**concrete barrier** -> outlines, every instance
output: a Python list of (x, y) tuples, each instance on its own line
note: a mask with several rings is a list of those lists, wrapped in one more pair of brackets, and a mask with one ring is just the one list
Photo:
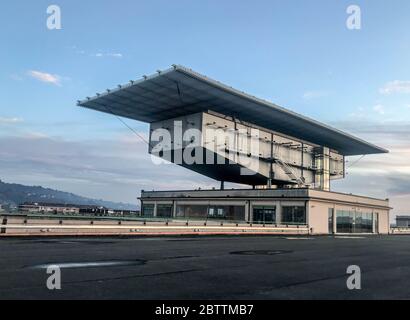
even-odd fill
[(94, 220), (54, 219), (26, 217), (13, 217), (0, 217), (1, 221), (7, 221), (1, 225), (1, 231), (0, 236), (23, 235), (88, 235), (124, 235), (177, 234), (287, 234), (291, 235), (304, 234), (308, 234), (309, 230), (307, 226), (293, 227), (266, 225), (252, 225), (244, 223), (238, 223), (215, 221), (192, 221), (180, 220), (158, 221), (140, 220), (142, 221)]

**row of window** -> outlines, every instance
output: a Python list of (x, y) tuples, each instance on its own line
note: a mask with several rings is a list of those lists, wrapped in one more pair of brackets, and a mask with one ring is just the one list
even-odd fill
[[(245, 206), (239, 206), (227, 205), (223, 206), (207, 205), (177, 205), (176, 210), (176, 218), (196, 219), (201, 220), (206, 219), (210, 219), (234, 221), (245, 221)], [(282, 206), (281, 224), (298, 225), (302, 225), (306, 224), (306, 211), (305, 206)], [(257, 224), (276, 224), (276, 206), (253, 206), (252, 221)], [(171, 218), (173, 215), (173, 206), (171, 205), (157, 204), (157, 217), (162, 218)], [(154, 213), (154, 204), (144, 204), (142, 213), (143, 217), (153, 217)]]
[(336, 217), (337, 233), (373, 233), (373, 213), (366, 213), (351, 211), (338, 210), (336, 213)]
[[(191, 205), (178, 205), (176, 208), (176, 218), (205, 220), (209, 219), (235, 221), (240, 222), (245, 220), (245, 206), (239, 206)], [(375, 216), (371, 213), (343, 210), (336, 211), (336, 233), (373, 233), (373, 220), (377, 231), (378, 228), (377, 213)], [(296, 225), (306, 225), (306, 210), (304, 206), (282, 206), (281, 224)], [(276, 206), (254, 206), (252, 209), (252, 221), (256, 224), (276, 224)], [(162, 218), (173, 218), (173, 206), (170, 204), (157, 204), (157, 217)], [(154, 213), (154, 204), (143, 204), (143, 217), (153, 217)], [(333, 209), (329, 209), (329, 233), (333, 232)]]

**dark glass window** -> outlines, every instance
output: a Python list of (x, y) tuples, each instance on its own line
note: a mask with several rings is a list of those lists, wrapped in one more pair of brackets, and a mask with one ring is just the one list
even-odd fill
[(204, 219), (202, 220), (211, 219), (218, 220), (241, 221), (245, 220), (245, 206), (223, 206), (213, 205), (209, 206), (205, 205), (178, 205), (177, 208), (176, 216), (181, 218), (194, 219)]
[(207, 215), (208, 207), (207, 205), (178, 205), (177, 207), (177, 211), (176, 216), (181, 218), (202, 219), (206, 219)]
[(142, 208), (142, 216), (145, 217), (153, 217), (154, 213), (154, 204), (144, 204)]
[(170, 204), (158, 204), (157, 207), (157, 217), (168, 218), (172, 217), (173, 213), (173, 206)]
[(261, 206), (254, 206), (253, 209), (253, 218), (252, 222), (256, 224), (276, 224), (276, 207), (272, 206), (267, 207)]
[(282, 224), (288, 224), (297, 225), (306, 224), (306, 211), (305, 206), (283, 206), (282, 209)]
[(336, 215), (337, 231), (339, 233), (373, 233), (373, 213), (366, 213), (351, 211), (338, 210)]

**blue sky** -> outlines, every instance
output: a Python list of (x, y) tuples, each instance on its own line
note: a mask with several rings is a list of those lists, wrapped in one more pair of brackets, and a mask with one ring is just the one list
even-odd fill
[[(75, 107), (77, 100), (115, 86), (168, 67), (173, 63), (181, 64), (234, 87), (335, 126), (392, 150), (389, 155), (367, 157), (352, 169), (345, 181), (335, 183), (335, 189), (392, 198), (399, 212), (410, 210), (406, 205), (410, 192), (410, 165), (407, 160), (410, 153), (410, 3), (406, 0), (332, 1), (325, 0), (293, 1), (121, 1), (17, 1), (3, 2), (0, 14), (0, 37), (2, 41), (0, 79), (2, 101), (0, 107), (0, 178), (6, 181), (44, 185), (108, 200), (135, 202), (135, 196), (141, 188), (170, 188), (168, 182), (173, 179), (175, 186), (193, 187), (199, 185), (211, 186), (215, 183), (172, 164), (167, 171), (167, 179), (163, 179), (156, 168), (147, 165), (146, 147), (112, 116)], [(362, 29), (353, 31), (346, 28), (346, 8), (352, 4), (359, 5), (362, 12)], [(62, 13), (62, 30), (47, 30), (47, 7), (52, 4), (60, 5)], [(126, 121), (139, 132), (147, 132), (147, 125), (131, 120)]]

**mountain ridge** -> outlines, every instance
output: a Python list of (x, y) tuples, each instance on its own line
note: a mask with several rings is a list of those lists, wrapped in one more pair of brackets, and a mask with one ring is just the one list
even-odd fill
[(22, 203), (28, 202), (58, 203), (79, 205), (102, 206), (112, 209), (123, 210), (139, 210), (138, 206), (133, 204), (95, 199), (85, 197), (68, 192), (53, 189), (41, 186), (30, 186), (14, 183), (7, 183), (1, 180), (0, 181), (0, 204), (11, 206), (17, 206)]

